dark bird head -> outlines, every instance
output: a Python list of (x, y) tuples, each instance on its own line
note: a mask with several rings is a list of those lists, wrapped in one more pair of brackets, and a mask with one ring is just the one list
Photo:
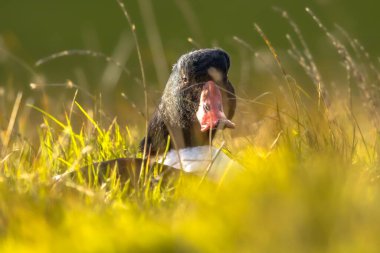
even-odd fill
[[(226, 128), (234, 128), (234, 124), (231, 120), (234, 114), (236, 103), (234, 89), (228, 78), (228, 72), (230, 65), (230, 60), (228, 54), (224, 51), (220, 49), (201, 49), (186, 54), (180, 57), (178, 61), (173, 67), (172, 72), (167, 83), (160, 102), (149, 124), (148, 135), (148, 149), (150, 148), (153, 153), (163, 151), (169, 134), (171, 138), (171, 146), (174, 148), (180, 148), (197, 146), (209, 144), (210, 136), (213, 137), (217, 129)], [(143, 150), (144, 139), (139, 148)]]

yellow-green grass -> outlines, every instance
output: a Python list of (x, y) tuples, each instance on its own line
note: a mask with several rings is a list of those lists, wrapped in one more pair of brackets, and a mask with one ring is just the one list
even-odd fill
[[(378, 165), (378, 130), (371, 125), (372, 117), (358, 104), (358, 123), (349, 109), (335, 106), (343, 101), (337, 100), (327, 108), (318, 103), (318, 98), (308, 97), (309, 105), (304, 105), (301, 94), (295, 101), (298, 106), (298, 117), (295, 113), (295, 106), (279, 102), (264, 110), (266, 114), (256, 132), (243, 137), (224, 136), (229, 154), (246, 167), (245, 172), (226, 178), (221, 182), (204, 181), (200, 186), (201, 178), (183, 179), (175, 189), (142, 188), (131, 193), (112, 179), (101, 187), (89, 186), (86, 182), (67, 180), (56, 182), (53, 177), (68, 170), (74, 170), (89, 163), (119, 157), (125, 157), (135, 152), (136, 143), (134, 135), (141, 136), (143, 131), (131, 132), (126, 126), (120, 127), (115, 121), (110, 125), (100, 126), (87, 114), (87, 110), (77, 103), (73, 104), (73, 113), (84, 116), (84, 126), (74, 131), (68, 115), (66, 121), (59, 121), (53, 116), (41, 111), (43, 122), (38, 128), (40, 141), (32, 144), (16, 135), (2, 148), (0, 192), (0, 246), (1, 252), (171, 252), (377, 252), (380, 246), (378, 242), (380, 197)], [(238, 116), (236, 120), (245, 125), (254, 124), (249, 120)], [(262, 109), (253, 106), (252, 111)]]

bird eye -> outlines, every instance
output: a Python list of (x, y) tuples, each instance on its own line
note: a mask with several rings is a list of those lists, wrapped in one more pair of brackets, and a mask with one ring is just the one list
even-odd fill
[(205, 104), (203, 107), (204, 111), (206, 111), (206, 112), (210, 111), (210, 107), (209, 104)]

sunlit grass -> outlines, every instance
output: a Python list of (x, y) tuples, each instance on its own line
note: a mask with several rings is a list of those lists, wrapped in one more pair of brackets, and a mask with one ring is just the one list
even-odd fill
[[(229, 252), (376, 252), (378, 248), (380, 193), (378, 178), (377, 137), (376, 129), (371, 126), (371, 117), (362, 109), (360, 124), (364, 139), (354, 129), (356, 124), (346, 110), (334, 111), (334, 119), (329, 111), (318, 107), (317, 98), (311, 98), (315, 103), (300, 108), (298, 121), (283, 115), (276, 120), (270, 119), (260, 127), (261, 134), (267, 136), (267, 146), (256, 145), (252, 135), (239, 141), (232, 141), (228, 148), (234, 158), (246, 167), (246, 171), (228, 178), (221, 182), (205, 181), (199, 186), (201, 178), (184, 179), (174, 190), (156, 190), (152, 194), (133, 192), (129, 192), (111, 180), (101, 187), (92, 187), (83, 181), (64, 180), (58, 183), (52, 177), (68, 170), (74, 170), (89, 163), (119, 157), (125, 157), (134, 152), (137, 144), (133, 140), (132, 135), (139, 135), (113, 121), (111, 125), (101, 126), (89, 114), (89, 110), (74, 102), (73, 113), (83, 114), (84, 126), (76, 130), (72, 128), (70, 120), (61, 121), (41, 110), (44, 119), (39, 131), (40, 141), (33, 148), (30, 143), (16, 137), (12, 138), (8, 146), (2, 149), (0, 193), (0, 220), (1, 252), (23, 252), (32, 250), (38, 252), (90, 252), (99, 251), (166, 252), (170, 251)], [(294, 109), (281, 106), (282, 110), (290, 112)], [(266, 124), (276, 126), (268, 129)], [(301, 95), (298, 103), (302, 103)]]
[[(42, 155), (28, 173), (16, 160), (10, 158), (3, 163), (4, 168), (9, 168), (12, 161), (20, 166), (17, 172), (3, 176), (1, 184), (1, 210), (2, 252), (28, 251), (32, 249), (49, 252), (70, 251), (84, 252), (103, 251), (120, 251), (124, 250), (164, 252), (171, 251), (195, 251), (208, 252), (231, 251), (239, 252), (264, 251), (335, 251), (369, 252), (378, 250), (377, 238), (379, 215), (379, 189), (376, 177), (371, 172), (366, 163), (353, 164), (345, 160), (332, 151), (305, 151), (301, 156), (285, 144), (278, 144), (277, 148), (263, 158), (252, 146), (243, 149), (240, 157), (247, 166), (247, 172), (218, 186), (211, 182), (197, 188), (199, 181), (186, 182), (176, 188), (176, 195), (153, 202), (149, 199), (136, 199), (132, 196), (120, 194), (120, 188), (106, 190), (98, 189), (89, 189), (84, 185), (69, 184), (52, 187), (51, 179), (44, 175), (48, 172), (49, 159)], [(358, 158), (366, 155), (357, 153)]]

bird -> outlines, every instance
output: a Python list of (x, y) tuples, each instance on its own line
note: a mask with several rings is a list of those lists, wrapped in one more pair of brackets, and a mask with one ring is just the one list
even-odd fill
[[(141, 158), (121, 158), (94, 163), (96, 178), (100, 184), (112, 173), (116, 173), (117, 177), (122, 181), (129, 181), (132, 187), (137, 186), (142, 171), (152, 175), (155, 167), (159, 179), (175, 178), (182, 173), (203, 173), (210, 168), (209, 164), (216, 164), (220, 167), (227, 167), (226, 163), (234, 162), (229, 157), (210, 145), (217, 131), (227, 128), (236, 128), (232, 121), (236, 108), (236, 98), (234, 88), (228, 77), (228, 73), (230, 66), (230, 58), (226, 51), (218, 48), (206, 48), (189, 52), (181, 56), (174, 65), (160, 100), (149, 121), (146, 135), (139, 144), (139, 151), (146, 155)], [(92, 178), (88, 165), (78, 171), (83, 176)], [(217, 175), (220, 179), (221, 173), (210, 173), (210, 175)]]

